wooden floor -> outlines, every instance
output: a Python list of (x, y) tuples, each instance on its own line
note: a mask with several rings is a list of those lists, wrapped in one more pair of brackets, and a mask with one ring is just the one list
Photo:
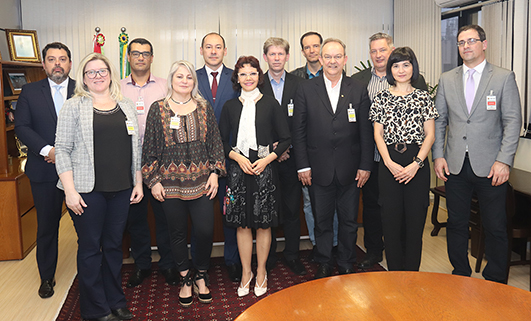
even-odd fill
[[(27, 320), (54, 321), (61, 307), (76, 273), (75, 263), (76, 259), (77, 239), (70, 216), (65, 215), (61, 221), (59, 247), (59, 258), (56, 276), (55, 294), (52, 298), (42, 299), (38, 296), (37, 291), (40, 284), (35, 258), (35, 249), (23, 260), (19, 261), (6, 261), (0, 262), (0, 310), (2, 320)], [(421, 271), (451, 273), (452, 269), (447, 257), (446, 246), (446, 230), (442, 229), (438, 237), (430, 237), (432, 226), (428, 221), (425, 229)], [(524, 289), (529, 291), (529, 266), (513, 266), (510, 272), (509, 285)], [(213, 256), (221, 256), (223, 252), (222, 246), (216, 246), (213, 251)], [(306, 240), (301, 242), (301, 249), (311, 249), (311, 243)], [(362, 244), (363, 234), (363, 228), (360, 228), (358, 235), (358, 244)], [(471, 265), (475, 266), (475, 259), (470, 257)], [(473, 273), (473, 277), (482, 278), (480, 274)], [(441, 209), (439, 216), (444, 215), (445, 211)], [(279, 241), (279, 251), (284, 245)], [(133, 260), (129, 259), (125, 261), (129, 263)], [(386, 266), (385, 259), (382, 265)], [(153, 259), (158, 259), (156, 254)], [(427, 212), (431, 213), (431, 209)]]

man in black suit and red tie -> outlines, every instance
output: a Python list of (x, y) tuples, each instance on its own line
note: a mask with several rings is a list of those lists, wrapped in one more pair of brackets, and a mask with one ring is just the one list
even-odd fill
[(68, 77), (72, 65), (71, 52), (67, 46), (58, 42), (54, 42), (47, 45), (42, 51), (43, 65), (47, 78), (24, 86), (18, 100), (15, 118), (15, 130), (18, 137), (28, 148), (28, 154), (25, 172), (30, 181), (35, 207), (37, 211), (38, 228), (37, 235), (37, 262), (41, 280), (41, 284), (38, 292), (41, 298), (48, 298), (54, 294), (55, 276), (58, 253), (58, 230), (61, 217), (64, 192), (56, 187), (58, 177), (55, 167), (55, 151), (54, 144), (58, 113), (64, 102), (74, 94), (75, 81)]
[(299, 178), (303, 185), (308, 185), (315, 219), (315, 234), (316, 246), (315, 261), (320, 264), (314, 278), (330, 277), (332, 270), (333, 214), (337, 210), (339, 223), (337, 263), (339, 272), (343, 274), (356, 272), (353, 266), (356, 262), (357, 214), (360, 188), (368, 181), (373, 163), (374, 148), (372, 126), (368, 118), (370, 103), (366, 86), (344, 75), (343, 69), (347, 61), (344, 43), (338, 39), (329, 38), (324, 41), (319, 58), (323, 66), (323, 75), (301, 83), (296, 94), (293, 127), (293, 144)]
[[(307, 272), (299, 257), (300, 227), (300, 210), (302, 187), (298, 177), (295, 161), (290, 148), (277, 159), (279, 172), (281, 200), (281, 215), (283, 219), (283, 228), (285, 239), (284, 257), (289, 268), (297, 275), (305, 275)], [(286, 40), (281, 38), (271, 37), (265, 41), (263, 49), (263, 56), (268, 64), (269, 70), (264, 73), (264, 83), (260, 90), (262, 94), (274, 97), (281, 105), (291, 131), (293, 128), (294, 101), (299, 82), (304, 80), (300, 77), (287, 73), (284, 67), (289, 58), (289, 44)], [(266, 267), (270, 270), (276, 265), (276, 229), (272, 227), (272, 241)]]

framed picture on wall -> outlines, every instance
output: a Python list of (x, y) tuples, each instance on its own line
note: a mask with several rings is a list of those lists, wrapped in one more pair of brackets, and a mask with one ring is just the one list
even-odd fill
[(22, 70), (7, 70), (5, 71), (7, 78), (7, 82), (8, 82), (13, 95), (16, 95), (20, 94), (23, 85), (27, 84), (28, 82), (25, 72)]
[(38, 33), (34, 30), (5, 29), (10, 56), (12, 61), (33, 62), (41, 62), (41, 57), (38, 43), (37, 34)]

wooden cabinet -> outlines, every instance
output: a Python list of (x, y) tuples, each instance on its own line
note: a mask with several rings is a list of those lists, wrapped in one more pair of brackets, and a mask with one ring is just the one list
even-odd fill
[[(36, 243), (37, 225), (37, 218), (29, 180), (24, 172), (25, 158), (19, 158), (19, 153), (17, 148), (13, 123), (6, 119), (6, 113), (2, 112), (0, 120), (0, 260), (7, 260), (22, 259), (32, 250)], [(24, 74), (28, 83), (40, 80), (46, 77), (41, 64), (5, 61), (0, 61), (0, 99), (3, 103), (4, 109), (9, 108), (12, 102), (18, 100), (18, 93), (12, 91), (7, 73)]]

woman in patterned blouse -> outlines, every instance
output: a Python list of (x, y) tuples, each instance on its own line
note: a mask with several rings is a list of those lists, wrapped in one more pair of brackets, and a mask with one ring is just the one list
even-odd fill
[(428, 162), (424, 163), (435, 138), (434, 119), (439, 116), (428, 92), (415, 88), (410, 84), (419, 77), (419, 67), (414, 52), (408, 47), (394, 49), (389, 58), (387, 65), (387, 77), (390, 88), (379, 93), (374, 99), (369, 116), (374, 123), (374, 138), (382, 158), (379, 171), (380, 199), (386, 255), (389, 270), (419, 271), (422, 248), (422, 237), (429, 201), (430, 170)]
[[(225, 174), (223, 146), (213, 109), (199, 93), (196, 74), (194, 66), (186, 61), (177, 61), (172, 66), (167, 80), (168, 92), (165, 98), (153, 103), (147, 117), (142, 159), (142, 172), (145, 184), (150, 188), (154, 198), (161, 202), (168, 221), (173, 255), (182, 278), (179, 301), (182, 306), (190, 306), (193, 300), (192, 287), (201, 303), (209, 303), (213, 300), (209, 288), (209, 280), (207, 272), (212, 246), (214, 221), (213, 200), (217, 194), (218, 176)], [(192, 275), (189, 265), (187, 242), (188, 213), (190, 213), (196, 241), (194, 262), (197, 272), (192, 282)]]

